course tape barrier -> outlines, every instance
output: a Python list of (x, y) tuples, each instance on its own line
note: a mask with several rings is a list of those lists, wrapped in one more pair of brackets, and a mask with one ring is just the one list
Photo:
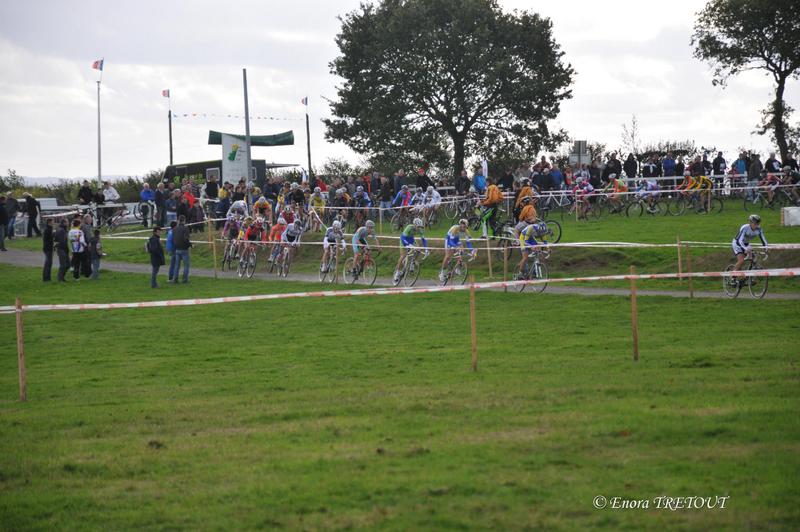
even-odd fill
[[(412, 288), (384, 288), (353, 290), (333, 290), (205, 298), (119, 303), (52, 304), (46, 305), (22, 305), (21, 311), (109, 310), (118, 309), (149, 308), (187, 306), (299, 298), (372, 296), (449, 292), (468, 290), (473, 286), (477, 290), (494, 289), (524, 285), (582, 282), (667, 279), (735, 277), (794, 277), (800, 275), (800, 268), (784, 268), (780, 269), (748, 270), (737, 272), (697, 272), (693, 273), (629, 274), (519, 281), (470, 283), (454, 286), (443, 286)], [(0, 306), (0, 313), (16, 313), (16, 306)]]

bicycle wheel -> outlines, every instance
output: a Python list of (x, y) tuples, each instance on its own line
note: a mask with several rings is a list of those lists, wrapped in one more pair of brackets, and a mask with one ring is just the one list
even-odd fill
[[(751, 297), (758, 299), (762, 299), (766, 294), (768, 286), (768, 277), (754, 277), (752, 276), (747, 278), (746, 283)], [(761, 268), (751, 268), (751, 271), (757, 271)]]
[(360, 279), (363, 283), (369, 286), (373, 285), (377, 276), (377, 267), (374, 261), (370, 257), (363, 260), (362, 271)]
[(329, 265), (330, 264), (327, 264), (322, 262), (320, 263), (319, 272), (319, 278), (320, 282), (325, 282), (329, 272), (325, 270), (327, 265), (329, 271)]
[(343, 271), (345, 282), (348, 284), (353, 284), (355, 281), (355, 274), (354, 270), (355, 262), (353, 257), (349, 257), (344, 264)]
[[(518, 264), (514, 270), (514, 275), (513, 280), (516, 281), (527, 280), (527, 276), (525, 274), (524, 270)], [(513, 286), (520, 293), (524, 291), (527, 285), (521, 283)], [(524, 265), (527, 266), (527, 263)]]
[(467, 279), (468, 273), (468, 269), (467, 265), (463, 262), (458, 262), (454, 267), (450, 276), (450, 281), (452, 281), (452, 284), (456, 284), (463, 285)]
[(135, 219), (140, 220), (142, 219), (142, 206), (144, 205), (148, 205), (144, 202), (140, 202), (134, 206), (133, 211), (133, 215)]
[(280, 258), (280, 254), (276, 255), (271, 255), (272, 260), (268, 260), (269, 264), (270, 264), (269, 269), (269, 273), (275, 273), (276, 269), (278, 269), (278, 262)]
[(587, 213), (588, 218), (595, 220), (600, 219), (602, 212), (602, 207), (599, 201), (591, 204)]
[(444, 216), (450, 219), (455, 218), (458, 212), (458, 204), (454, 201), (450, 201), (444, 205)]
[(480, 229), (481, 227), (481, 221), (480, 217), (474, 216), (472, 216), (468, 218), (468, 227), (473, 230), (476, 231)]
[(674, 198), (668, 203), (668, 210), (670, 214), (675, 216), (684, 215), (686, 208), (686, 203), (684, 197), (680, 197)]
[(255, 272), (257, 263), (257, 255), (256, 251), (251, 251), (246, 262), (246, 269), (245, 273), (248, 278), (252, 278)]
[(284, 254), (284, 258), (281, 265), (280, 274), (284, 278), (288, 276), (289, 270), (291, 265), (293, 252), (287, 250)]
[(414, 286), (419, 276), (421, 267), (419, 262), (412, 258), (408, 264), (408, 268), (405, 272), (403, 276), (403, 282), (406, 287), (410, 287)]
[(391, 226), (395, 231), (399, 231), (402, 230), (402, 218), (400, 214), (401, 213), (395, 213), (392, 217), (391, 222)]
[(760, 212), (763, 206), (763, 202), (760, 195), (752, 199), (744, 198), (744, 210), (748, 212)]
[[(736, 298), (738, 295), (742, 287), (739, 277), (723, 276), (722, 279), (723, 290), (726, 295), (730, 298)], [(725, 272), (729, 272), (733, 271), (735, 264), (731, 264), (726, 267)]]
[(246, 270), (246, 261), (249, 256), (248, 252), (247, 254), (246, 252), (245, 257), (239, 259), (238, 263), (237, 264), (237, 274), (240, 278), (244, 277)]
[(642, 202), (638, 201), (629, 204), (626, 210), (626, 216), (631, 217), (639, 217), (644, 213), (644, 208)]
[(226, 269), (230, 269), (231, 263), (231, 245), (227, 245), (225, 249), (222, 259), (221, 266), (221, 271), (226, 271)]
[(710, 205), (710, 212), (713, 213), (718, 214), (723, 211), (724, 205), (720, 198), (712, 198)]
[[(531, 269), (532, 273), (531, 278), (538, 280), (545, 280), (549, 279), (548, 274), (548, 270), (546, 264), (539, 262), (533, 265)], [(539, 283), (531, 285), (532, 290), (536, 293), (541, 293), (546, 289), (547, 283)]]
[(553, 220), (544, 220), (547, 227), (546, 239), (548, 243), (555, 244), (559, 242), (561, 238), (562, 234), (562, 230), (561, 226), (557, 221)]

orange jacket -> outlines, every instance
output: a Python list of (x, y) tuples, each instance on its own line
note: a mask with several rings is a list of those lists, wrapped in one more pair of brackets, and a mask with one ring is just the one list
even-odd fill
[(522, 221), (526, 220), (531, 217), (535, 219), (537, 216), (536, 210), (532, 204), (527, 204), (529, 205), (524, 206), (521, 211), (518, 217), (518, 221)]
[(524, 197), (532, 197), (533, 193), (530, 186), (524, 186), (521, 190), (516, 200), (515, 204), (515, 208), (519, 208)]
[(492, 184), (487, 188), (486, 195), (486, 199), (481, 202), (481, 205), (486, 206), (493, 206), (501, 203), (503, 199), (502, 194), (499, 189), (496, 185)]

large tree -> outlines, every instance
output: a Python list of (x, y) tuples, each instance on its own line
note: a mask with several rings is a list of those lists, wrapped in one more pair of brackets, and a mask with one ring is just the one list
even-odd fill
[(713, 83), (724, 85), (728, 77), (747, 70), (766, 70), (775, 80), (775, 97), (764, 111), (765, 120), (761, 125), (761, 133), (771, 132), (784, 160), (788, 158), (790, 149), (788, 120), (791, 110), (783, 100), (788, 79), (800, 77), (800, 3), (796, 0), (711, 0), (698, 15), (692, 39), (695, 57), (710, 62), (714, 73)]
[(547, 122), (556, 117), (562, 100), (570, 97), (569, 85), (574, 72), (562, 59), (563, 55), (553, 37), (551, 21), (530, 12), (503, 13), (495, 0), (384, 0), (378, 5), (366, 4), (342, 18), (341, 32), (335, 40), (342, 54), (330, 64), (332, 73), (344, 79), (338, 89), (338, 99), (330, 104), (334, 119), (326, 120), (326, 138), (344, 143), (373, 160), (384, 160), (402, 154), (457, 171), (463, 168), (468, 155), (487, 156), (514, 153), (535, 154), (539, 149), (555, 147), (564, 135), (550, 130)]

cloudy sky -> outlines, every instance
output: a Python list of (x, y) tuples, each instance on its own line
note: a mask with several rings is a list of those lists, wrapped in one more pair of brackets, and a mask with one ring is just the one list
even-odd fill
[[(0, 173), (11, 167), (23, 176), (96, 176), (96, 70), (90, 69), (94, 59), (105, 58), (101, 98), (104, 175), (139, 175), (168, 164), (167, 100), (160, 90), (170, 88), (172, 110), (181, 116), (173, 120), (174, 158), (177, 163), (220, 158), (220, 147), (206, 145), (208, 129), (244, 133), (244, 122), (226, 115), (242, 115), (242, 67), (248, 70), (251, 115), (284, 119), (251, 121), (252, 134), (272, 134), (290, 129), (295, 131), (296, 146), (254, 149), (254, 157), (279, 162), (306, 164), (303, 96), (308, 95), (313, 163), (318, 166), (328, 157), (344, 157), (356, 163), (359, 158), (342, 145), (325, 143), (320, 119), (329, 115), (324, 98), (334, 98), (337, 81), (328, 71), (328, 63), (338, 52), (333, 40), (339, 28), (337, 16), (357, 8), (360, 0), (241, 1), (228, 4), (203, 0), (142, 0), (134, 2), (28, 0), (0, 3)], [(577, 73), (573, 88), (574, 98), (564, 104), (557, 124), (576, 138), (619, 145), (622, 123), (637, 115), (643, 140), (692, 139), (699, 145), (713, 145), (730, 152), (743, 145), (769, 150), (768, 139), (750, 134), (771, 94), (770, 78), (753, 72), (733, 79), (725, 90), (712, 86), (707, 66), (692, 58), (689, 42), (694, 15), (705, 3), (699, 0), (673, 0), (667, 3), (613, 0), (603, 2), (500, 0), (504, 8), (533, 10), (553, 19), (556, 37)], [(800, 92), (796, 80), (787, 90), (789, 104), (800, 109)]]

